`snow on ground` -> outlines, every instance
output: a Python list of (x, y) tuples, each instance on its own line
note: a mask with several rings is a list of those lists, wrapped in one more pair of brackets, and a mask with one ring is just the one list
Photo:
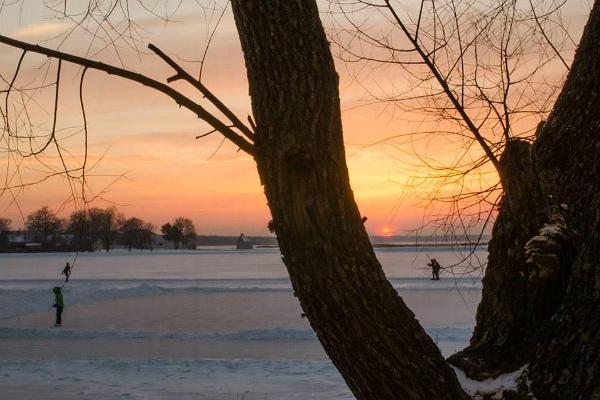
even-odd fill
[(518, 379), (528, 367), (527, 363), (519, 369), (515, 371), (501, 375), (495, 378), (487, 379), (483, 381), (479, 381), (468, 378), (464, 372), (456, 367), (452, 367), (454, 370), (463, 389), (466, 392), (475, 399), (481, 398), (484, 396), (491, 396), (492, 399), (501, 399), (503, 391), (512, 390), (516, 391), (518, 383)]
[(1, 397), (8, 399), (47, 400), (112, 400), (116, 399), (149, 400), (167, 399), (190, 400), (350, 400), (354, 398), (334, 367), (329, 361), (267, 360), (210, 360), (154, 359), (150, 360), (104, 359), (94, 360), (81, 359), (69, 360), (57, 359), (38, 360), (0, 361), (0, 377)]
[[(49, 311), (41, 296), (38, 308), (46, 307), (42, 312), (25, 313), (0, 319), (0, 376), (1, 398), (60, 400), (91, 399), (168, 399), (255, 400), (259, 399), (296, 400), (302, 399), (345, 400), (353, 398), (343, 380), (326, 356), (306, 320), (300, 317), (301, 309), (289, 290), (193, 291), (186, 289), (133, 296), (125, 289), (123, 297), (90, 302), (85, 301), (65, 308), (63, 328), (53, 328), (53, 310)], [(428, 332), (447, 355), (467, 344), (472, 328), (468, 314), (456, 312), (462, 304), (460, 299), (449, 301), (447, 292), (411, 291), (408, 298), (422, 313), (422, 320)], [(12, 288), (0, 296), (11, 298), (15, 294)], [(25, 296), (18, 299), (25, 304), (35, 298)], [(67, 299), (73, 301), (79, 297), (72, 291)], [(38, 291), (24, 292), (17, 288), (18, 294), (32, 294)], [(429, 302), (440, 305), (432, 308)], [(140, 290), (136, 284), (132, 292)]]
[[(58, 254), (20, 255), (0, 255), (0, 398), (38, 400), (168, 399), (255, 400), (348, 400), (353, 398), (342, 378), (327, 357), (307, 322), (293, 293), (278, 250), (242, 252), (220, 250), (207, 252), (131, 254), (121, 252), (80, 254), (72, 279), (64, 288), (65, 307), (62, 328), (55, 328), (52, 287), (63, 283), (59, 271), (72, 255)], [(430, 281), (429, 270), (413, 267), (426, 264), (429, 255), (409, 249), (385, 249), (377, 251), (390, 280), (445, 355), (453, 354), (467, 343), (472, 331), (476, 306), (480, 299), (481, 283), (478, 276)], [(455, 258), (449, 251), (429, 248), (445, 266)]]

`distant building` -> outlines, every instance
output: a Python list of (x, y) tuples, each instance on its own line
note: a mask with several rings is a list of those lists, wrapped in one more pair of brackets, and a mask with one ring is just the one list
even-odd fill
[(253, 241), (248, 238), (242, 233), (239, 237), (237, 241), (237, 249), (253, 249), (254, 244)]
[(32, 251), (34, 252), (52, 250), (50, 251), (63, 251), (72, 249), (74, 235), (70, 234), (56, 234), (44, 236), (42, 233), (25, 230), (18, 230), (16, 231), (9, 231), (0, 236), (0, 247), (9, 251)]
[(37, 243), (32, 242), (28, 243), (25, 243), (24, 248), (28, 251), (42, 251), (43, 249), (42, 243)]
[(28, 241), (28, 236), (26, 231), (10, 231), (6, 233), (6, 243), (4, 243), (8, 249), (25, 249)]
[(23, 231), (10, 231), (6, 234), (9, 244), (19, 245), (23, 245), (28, 242), (27, 232)]

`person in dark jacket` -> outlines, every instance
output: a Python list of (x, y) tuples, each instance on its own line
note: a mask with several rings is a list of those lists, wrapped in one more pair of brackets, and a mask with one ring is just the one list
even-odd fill
[(432, 270), (432, 280), (439, 280), (439, 271), (441, 270), (441, 266), (438, 261), (434, 258), (432, 258), (430, 262), (426, 265), (431, 266)]
[(65, 275), (66, 279), (65, 282), (67, 282), (69, 281), (69, 277), (71, 274), (71, 267), (69, 263), (67, 261), (66, 265), (63, 270), (61, 274), (64, 275)]
[(64, 307), (64, 302), (62, 293), (62, 289), (59, 287), (54, 287), (53, 290), (55, 297), (55, 304), (52, 306), (56, 308), (56, 321), (55, 326), (61, 326), (62, 324), (62, 314)]

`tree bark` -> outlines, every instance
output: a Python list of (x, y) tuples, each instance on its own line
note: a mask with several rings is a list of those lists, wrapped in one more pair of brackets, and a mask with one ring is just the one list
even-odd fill
[[(533, 179), (528, 191), (533, 193), (529, 208), (525, 207), (522, 214), (515, 216), (505, 204), (515, 193), (508, 185), (490, 246), (489, 265), (484, 282), (483, 299), (477, 315), (477, 326), (470, 348), (452, 357), (451, 361), (468, 368), (483, 360), (488, 363), (479, 371), (497, 373), (526, 362), (530, 363), (527, 376), (532, 392), (522, 394), (540, 399), (600, 399), (600, 253), (600, 45), (600, 1), (596, 0), (585, 29), (566, 83), (547, 122), (540, 126), (531, 154)], [(536, 207), (546, 214), (545, 218), (536, 211)], [(538, 185), (543, 195), (541, 200), (538, 195)], [(515, 227), (515, 219), (522, 225)]]
[(574, 247), (575, 254), (566, 285), (567, 289), (561, 306), (544, 330), (530, 374), (534, 391), (538, 398), (551, 399), (600, 399), (600, 122), (600, 16), (600, 1), (596, 0), (585, 29), (565, 85), (549, 118), (536, 139), (534, 153), (544, 190), (562, 210), (567, 225), (576, 236)]
[(543, 193), (533, 162), (530, 144), (522, 140), (514, 139), (508, 143), (500, 160), (500, 175), (504, 191), (488, 248), (488, 263), (483, 282), (482, 299), (477, 310), (475, 331), (467, 348), (449, 358), (449, 362), (464, 370), (468, 375), (477, 379), (484, 379), (517, 369), (530, 360), (535, 352), (536, 344), (543, 326), (558, 309), (566, 288), (564, 281), (571, 259), (565, 249), (568, 243), (561, 243), (561, 250), (564, 257), (550, 259), (554, 263), (543, 270), (526, 251), (528, 243), (550, 219), (552, 209)]
[(358, 399), (466, 399), (454, 374), (434, 344), (387, 280), (375, 256), (351, 190), (344, 154), (337, 76), (329, 48), (314, 0), (233, 0), (232, 6), (245, 57), (254, 117), (256, 122), (255, 159), (271, 212), (284, 262), (289, 273), (294, 292), (325, 350)]

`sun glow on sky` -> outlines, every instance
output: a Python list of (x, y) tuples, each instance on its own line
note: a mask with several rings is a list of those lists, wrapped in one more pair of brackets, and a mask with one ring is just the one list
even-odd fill
[[(193, 219), (200, 234), (268, 234), (269, 213), (253, 160), (214, 134), (200, 140), (194, 138), (210, 130), (191, 113), (180, 109), (169, 99), (144, 87), (90, 70), (86, 76), (84, 93), (89, 132), (88, 145), (90, 172), (88, 183), (98, 198), (92, 206), (106, 207), (114, 204), (128, 216), (137, 216), (158, 225), (181, 215)], [(413, 229), (422, 224), (423, 207), (429, 203), (431, 188), (413, 177), (423, 174), (423, 165), (415, 152), (450, 161), (461, 144), (446, 138), (417, 137), (387, 141), (383, 139), (416, 130), (422, 122), (388, 112), (385, 104), (364, 105), (365, 90), (349, 66), (335, 60), (339, 74), (347, 158), (353, 190), (362, 214), (369, 217), (365, 225), (370, 233), (381, 235), (403, 234), (393, 224)], [(228, 12), (213, 40), (202, 75), (207, 86), (244, 121), (251, 112), (243, 59), (232, 16)], [(191, 1), (189, 6), (182, 6), (176, 23), (169, 24), (146, 16), (137, 21), (144, 31), (143, 46), (152, 42), (197, 74), (206, 39), (202, 16)], [(69, 198), (69, 186), (63, 178), (57, 177), (35, 186), (7, 191), (0, 198), (0, 217), (12, 218), (14, 227), (22, 226), (23, 216), (45, 204), (66, 218), (73, 207), (64, 201)], [(69, 149), (69, 163), (81, 163), (82, 137), (74, 134), (82, 125), (78, 90), (80, 69), (64, 64), (58, 129)], [(56, 47), (57, 40), (43, 41), (67, 28), (60, 23), (46, 20), (46, 11), (28, 5), (20, 18), (15, 18), (18, 8), (5, 8), (0, 15), (0, 33), (51, 47)], [(94, 56), (97, 60), (139, 71), (163, 82), (173, 72), (156, 57), (123, 48), (118, 53), (105, 49)], [(31, 106), (31, 115), (47, 129), (51, 125), (52, 90), (35, 100), (42, 106)], [(12, 77), (21, 52), (0, 45), (0, 72), (3, 77)], [(19, 81), (35, 83), (36, 69), (46, 58), (28, 54), (24, 61)], [(61, 47), (63, 51), (86, 54), (90, 38), (79, 32)], [(495, 179), (495, 174), (489, 170), (468, 184), (476, 187)], [(35, 166), (24, 163), (21, 173), (32, 180), (38, 177)], [(199, 97), (181, 82), (175, 82), (173, 86), (191, 96)], [(476, 149), (464, 154), (475, 159), (481, 154)], [(0, 170), (4, 171), (7, 161), (0, 158)], [(57, 160), (56, 154), (49, 153), (48, 160)], [(0, 181), (5, 181), (4, 172), (0, 173)]]
[(380, 234), (383, 236), (391, 236), (393, 232), (393, 228), (392, 228), (388, 226), (385, 226), (380, 229)]

